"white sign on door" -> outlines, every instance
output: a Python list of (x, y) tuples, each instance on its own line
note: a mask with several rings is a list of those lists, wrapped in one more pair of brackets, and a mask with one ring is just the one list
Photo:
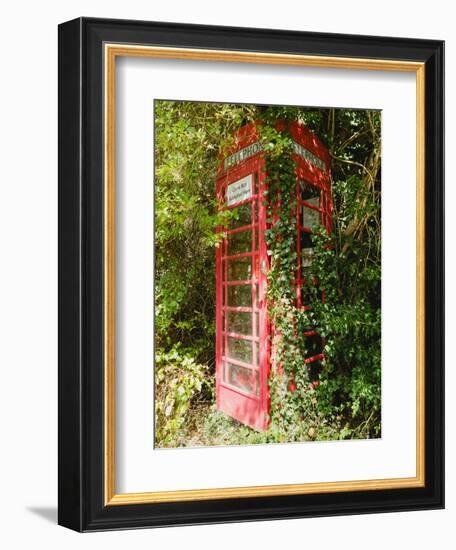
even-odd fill
[(227, 205), (231, 206), (239, 202), (249, 199), (252, 195), (252, 174), (250, 174), (235, 182), (228, 185), (226, 195)]

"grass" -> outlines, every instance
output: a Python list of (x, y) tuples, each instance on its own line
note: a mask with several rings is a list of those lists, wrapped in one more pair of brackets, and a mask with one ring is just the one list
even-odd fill
[(344, 439), (344, 430), (342, 425), (336, 420), (330, 423), (321, 418), (305, 420), (298, 426), (294, 426), (286, 433), (277, 429), (273, 424), (267, 432), (258, 432), (225, 415), (216, 409), (214, 404), (200, 402), (191, 411), (186, 429), (181, 433), (172, 446), (177, 447), (222, 446), (298, 442), (309, 441), (323, 441)]

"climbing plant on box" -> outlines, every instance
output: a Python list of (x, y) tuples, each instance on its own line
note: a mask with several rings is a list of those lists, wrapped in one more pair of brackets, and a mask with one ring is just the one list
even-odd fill
[[(381, 335), (380, 288), (381, 264), (380, 203), (380, 116), (378, 112), (338, 110), (304, 111), (294, 108), (270, 107), (263, 112), (263, 123), (260, 127), (266, 156), (266, 204), (270, 226), (265, 235), (271, 260), (268, 282), (268, 310), (277, 335), (273, 344), (275, 354), (270, 381), (272, 430), (277, 430), (287, 441), (306, 437), (323, 439), (339, 424), (339, 438), (380, 436), (380, 339)], [(313, 234), (315, 249), (311, 278), (307, 279), (310, 310), (306, 311), (296, 306), (294, 285), (297, 260), (295, 236), (296, 212), (296, 182), (290, 136), (275, 127), (278, 118), (299, 119), (315, 129), (329, 143), (333, 159), (333, 202), (335, 210), (333, 230), (329, 235), (323, 227)], [(311, 374), (304, 360), (307, 354), (304, 332), (310, 326), (315, 327), (324, 340), (325, 359), (319, 372)]]

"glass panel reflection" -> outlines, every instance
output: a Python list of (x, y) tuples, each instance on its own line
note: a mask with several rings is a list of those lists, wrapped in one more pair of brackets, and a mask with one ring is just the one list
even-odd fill
[(228, 235), (228, 255), (230, 256), (247, 252), (251, 252), (252, 246), (252, 230), (247, 230), (238, 232)]
[(314, 245), (310, 233), (301, 230), (300, 240), (301, 266), (303, 270), (303, 274), (310, 274), (310, 268), (312, 264), (314, 249), (313, 251)]
[(227, 285), (228, 299), (228, 306), (235, 307), (252, 307), (252, 289), (250, 284), (245, 285)]
[(301, 198), (301, 200), (305, 200), (309, 202), (310, 199), (318, 198), (318, 200), (320, 196), (320, 192), (319, 188), (303, 180), (300, 180)]
[(252, 276), (252, 260), (251, 256), (247, 256), (234, 260), (228, 261), (228, 281), (250, 280)]
[[(311, 229), (316, 226), (318, 226), (321, 222), (321, 216), (320, 212), (309, 207), (302, 203), (301, 212), (302, 219), (301, 224), (305, 227)], [(315, 198), (307, 201), (308, 203), (313, 205), (317, 207), (319, 206), (319, 198)]]
[(230, 337), (228, 339), (228, 357), (241, 361), (245, 363), (252, 364), (253, 357), (252, 350), (252, 342), (248, 340), (244, 340)]
[(229, 230), (244, 226), (252, 224), (252, 203), (250, 202), (231, 209), (231, 217), (229, 223)]
[(226, 363), (226, 382), (231, 385), (252, 394), (258, 395), (259, 391), (259, 382), (258, 371), (232, 364), (233, 363)]
[(252, 335), (252, 314), (247, 312), (239, 312), (227, 311), (227, 332), (237, 333), (244, 335)]

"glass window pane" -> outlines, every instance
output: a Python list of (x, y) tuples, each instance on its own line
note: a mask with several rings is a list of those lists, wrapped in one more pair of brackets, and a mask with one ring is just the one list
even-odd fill
[(252, 292), (251, 285), (249, 284), (247, 285), (228, 285), (228, 306), (237, 307), (252, 307)]
[(311, 336), (307, 336), (305, 339), (305, 343), (306, 347), (307, 357), (312, 357), (322, 353), (323, 346), (322, 345), (322, 338), (318, 335)]
[(320, 206), (320, 197), (318, 194), (318, 196), (307, 199), (306, 200), (305, 202), (317, 208), (321, 207)]
[(236, 333), (244, 335), (252, 335), (252, 314), (247, 312), (238, 312), (228, 311), (227, 314), (227, 332)]
[(300, 248), (302, 249), (313, 248), (314, 246), (312, 239), (312, 234), (308, 232), (304, 231), (300, 231)]
[(252, 247), (252, 230), (248, 230), (244, 231), (238, 232), (228, 235), (228, 255), (233, 255), (251, 251)]
[(259, 391), (259, 382), (258, 371), (256, 371), (229, 363), (226, 363), (226, 382), (231, 385), (252, 394), (258, 395)]
[[(319, 211), (313, 209), (308, 207), (304, 204), (302, 204), (301, 211), (301, 225), (307, 228), (311, 229), (315, 226), (318, 226), (321, 222), (321, 215)], [(313, 205), (317, 207), (319, 206), (319, 198), (315, 198), (307, 201), (308, 203)]]
[(300, 242), (301, 264), (303, 271), (307, 270), (311, 267), (314, 251), (314, 245), (312, 241), (311, 234), (302, 230), (300, 236)]
[(244, 226), (252, 224), (252, 204), (250, 201), (249, 203), (243, 204), (235, 208), (231, 209), (231, 218), (229, 222), (229, 229), (233, 229)]
[(250, 280), (252, 276), (252, 271), (251, 267), (252, 263), (251, 255), (247, 257), (243, 257), (235, 260), (228, 261), (228, 281)]
[(305, 180), (300, 180), (301, 195), (301, 199), (309, 201), (309, 199), (318, 198), (319, 200), (320, 194), (320, 190), (318, 187), (314, 186), (308, 182), (304, 181)]
[(228, 351), (227, 356), (233, 359), (236, 359), (245, 363), (252, 364), (252, 341), (245, 340), (229, 337), (228, 340)]
[(301, 249), (301, 262), (302, 268), (308, 275), (311, 273), (310, 269), (312, 264), (314, 252), (313, 248), (304, 248), (306, 249)]

